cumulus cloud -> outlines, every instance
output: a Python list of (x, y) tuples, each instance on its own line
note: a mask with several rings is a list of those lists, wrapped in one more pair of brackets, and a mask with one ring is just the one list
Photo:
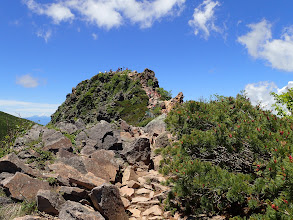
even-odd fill
[(46, 43), (47, 43), (50, 38), (51, 38), (52, 34), (52, 30), (50, 29), (47, 30), (41, 29), (37, 31), (36, 34), (37, 36), (44, 39)]
[(215, 22), (216, 18), (214, 14), (215, 14), (215, 8), (220, 6), (220, 4), (218, 1), (208, 0), (204, 0), (202, 4), (201, 4), (196, 8), (194, 10), (193, 19), (188, 22), (190, 26), (194, 29), (194, 34), (197, 35), (201, 32), (202, 32), (204, 38), (206, 39), (210, 36), (210, 32), (213, 31), (217, 32), (221, 32), (221, 29), (215, 25)]
[(271, 66), (273, 68), (285, 71), (292, 72), (293, 70), (293, 28), (291, 27), (284, 28), (283, 33), (279, 39), (273, 39), (271, 30), (272, 26), (268, 21), (264, 20), (254, 24), (249, 24), (248, 27), (252, 30), (245, 35), (238, 37), (238, 42), (245, 46), (247, 49), (249, 54), (256, 59), (262, 59), (268, 62)]
[(26, 88), (33, 88), (38, 86), (39, 84), (38, 79), (33, 77), (29, 74), (27, 74), (16, 78), (16, 84), (20, 85)]
[(62, 21), (70, 21), (76, 18), (78, 18), (103, 28), (109, 29), (120, 26), (127, 20), (133, 23), (139, 24), (141, 28), (146, 28), (151, 27), (154, 22), (165, 16), (172, 15), (180, 13), (186, 0), (159, 0), (149, 1), (127, 0), (62, 0), (64, 1), (58, 0), (57, 3), (38, 3), (34, 0), (23, 0), (30, 10), (37, 14), (46, 15), (52, 18), (55, 23), (58, 23)]
[(29, 117), (37, 115), (38, 116), (49, 116), (53, 114), (57, 109), (59, 105), (60, 104), (56, 104), (36, 103), (19, 101), (11, 100), (0, 100), (0, 110), (16, 116), (25, 117)]
[(63, 21), (68, 21), (74, 19), (74, 15), (73, 15), (68, 7), (63, 4), (63, 2), (46, 4), (40, 4), (36, 2), (33, 0), (23, 0), (23, 1), (27, 6), (30, 10), (37, 14), (42, 15), (46, 15), (51, 18), (53, 19), (54, 23), (58, 24)]
[(274, 82), (270, 82), (264, 81), (266, 82), (261, 82), (249, 84), (245, 86), (245, 92), (247, 96), (250, 100), (253, 105), (258, 105), (259, 103), (261, 107), (266, 110), (271, 110), (275, 113), (276, 113), (272, 107), (272, 105), (276, 103), (275, 102), (274, 97), (269, 93), (274, 92), (278, 94), (281, 94), (288, 91), (288, 89), (293, 88), (293, 81), (289, 81), (287, 85), (281, 88), (278, 88), (276, 84)]

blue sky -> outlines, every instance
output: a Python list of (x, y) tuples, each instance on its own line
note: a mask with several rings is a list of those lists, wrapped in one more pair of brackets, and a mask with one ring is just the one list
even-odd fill
[(36, 115), (51, 115), (65, 99), (67, 93), (82, 80), (89, 79), (100, 71), (102, 72), (123, 67), (140, 72), (147, 68), (154, 70), (161, 86), (167, 90), (171, 90), (174, 96), (181, 91), (185, 94), (185, 100), (209, 97), (214, 94), (233, 96), (245, 89), (254, 104), (260, 100), (268, 109), (274, 100), (269, 96), (269, 91), (283, 92), (287, 86), (292, 88), (293, 56), (293, 2), (286, 0), (233, 0), (228, 1), (218, 0), (63, 0), (1, 0), (0, 5), (0, 72), (1, 76), (0, 97), (0, 110), (25, 117)]

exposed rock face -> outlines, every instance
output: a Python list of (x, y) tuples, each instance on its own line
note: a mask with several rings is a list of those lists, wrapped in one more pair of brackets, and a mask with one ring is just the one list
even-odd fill
[(104, 184), (100, 186), (93, 189), (90, 194), (90, 197), (93, 203), (95, 208), (103, 215), (108, 219), (115, 220), (124, 220), (128, 219), (128, 217), (125, 212), (122, 200), (121, 199), (118, 188), (112, 185), (108, 184)]
[(54, 215), (58, 215), (62, 205), (63, 203), (64, 205), (65, 201), (62, 197), (62, 196), (50, 190), (41, 190), (43, 189), (39, 190), (36, 197), (38, 210), (44, 212), (48, 214)]
[(30, 201), (30, 202), (35, 201), (35, 200), (37, 193), (40, 189), (49, 190), (50, 188), (48, 182), (46, 182), (30, 177), (27, 175), (17, 172), (12, 178), (8, 178), (3, 181), (2, 180), (3, 187), (7, 189), (11, 195), (12, 198), (19, 200), (23, 200)]
[(180, 92), (176, 97), (168, 101), (164, 101), (162, 108), (163, 108), (162, 112), (167, 113), (168, 113), (178, 104), (179, 104), (183, 103), (183, 99), (184, 97), (182, 92)]
[(62, 207), (59, 214), (59, 218), (62, 220), (105, 220), (105, 218), (98, 212), (97, 212), (94, 210), (79, 203), (71, 201), (67, 201)]
[(144, 88), (150, 86), (150, 80), (152, 81), (151, 85), (154, 89), (155, 88), (159, 87), (159, 84), (157, 78), (156, 79), (154, 71), (150, 70), (146, 68), (142, 73), (132, 72), (129, 76), (134, 79), (140, 81), (140, 82)]
[(148, 138), (140, 138), (133, 143), (133, 144), (126, 146), (124, 150), (121, 153), (122, 156), (127, 160), (129, 164), (134, 164), (143, 162), (145, 165), (149, 165), (151, 161), (150, 158), (151, 149), (150, 146), (150, 142)]

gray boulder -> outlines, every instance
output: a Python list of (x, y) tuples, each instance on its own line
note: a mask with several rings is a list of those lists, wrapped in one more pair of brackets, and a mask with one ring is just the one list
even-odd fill
[(42, 138), (44, 143), (44, 145), (43, 150), (47, 150), (57, 152), (60, 150), (58, 149), (64, 149), (70, 151), (72, 151), (72, 145), (71, 141), (67, 138), (60, 132), (53, 129), (47, 129), (49, 130), (45, 130)]
[(71, 201), (67, 201), (62, 207), (59, 213), (59, 219), (64, 220), (105, 220), (105, 218), (98, 212), (97, 212), (94, 210), (79, 203)]
[[(92, 146), (93, 145), (96, 149), (115, 150), (122, 150), (122, 143), (118, 140), (120, 139), (119, 132), (115, 129), (113, 125), (105, 121), (100, 122), (94, 126), (86, 130), (85, 131), (88, 137), (86, 141), (86, 145)], [(80, 141), (80, 137), (78, 137), (79, 139)]]
[(166, 123), (164, 121), (166, 118), (166, 114), (163, 114), (154, 119), (145, 126), (143, 130), (147, 133), (151, 135), (151, 136), (154, 135), (158, 136), (160, 134), (166, 131)]
[(151, 153), (150, 142), (148, 138), (139, 138), (133, 143), (125, 146), (122, 152), (120, 153), (123, 159), (124, 158), (129, 164), (133, 165), (134, 164), (143, 162), (145, 165), (149, 165), (151, 161), (150, 159)]
[(73, 134), (74, 132), (78, 131), (78, 129), (76, 125), (71, 123), (64, 122), (60, 122), (54, 125), (63, 132), (65, 132), (69, 134)]

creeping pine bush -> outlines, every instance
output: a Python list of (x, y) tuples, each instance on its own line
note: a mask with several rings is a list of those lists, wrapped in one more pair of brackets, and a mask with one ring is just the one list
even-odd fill
[(167, 183), (172, 186), (172, 190), (165, 202), (167, 208), (193, 214), (220, 214), (225, 215), (229, 218), (242, 219), (293, 219), (293, 121), (288, 118), (281, 118), (274, 115), (269, 111), (264, 111), (258, 106), (254, 107), (244, 95), (237, 95), (237, 98), (230, 97), (216, 96), (214, 100), (208, 101), (189, 101), (179, 105), (170, 112), (166, 119), (168, 129), (177, 137), (178, 141), (159, 151), (163, 156), (161, 172), (169, 177)]

